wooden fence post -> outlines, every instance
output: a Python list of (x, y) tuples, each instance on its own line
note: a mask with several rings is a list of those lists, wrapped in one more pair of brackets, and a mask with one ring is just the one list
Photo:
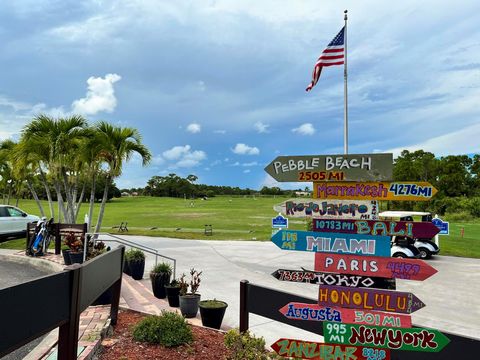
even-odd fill
[(113, 326), (116, 325), (118, 316), (119, 304), (121, 291), (121, 287), (123, 272), (123, 268), (125, 248), (126, 247), (122, 246), (122, 251), (120, 267), (120, 278), (113, 284), (111, 288), (112, 290), (111, 307), (110, 312), (111, 323)]
[(248, 301), (248, 287), (249, 281), (247, 280), (241, 280), (240, 283), (240, 322), (239, 331), (242, 333), (248, 330), (249, 326), (249, 322)]

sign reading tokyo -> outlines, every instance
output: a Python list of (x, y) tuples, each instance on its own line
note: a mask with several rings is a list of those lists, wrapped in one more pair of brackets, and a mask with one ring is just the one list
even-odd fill
[(344, 200), (311, 200), (291, 199), (274, 206), (274, 210), (290, 217), (306, 217), (335, 218), (344, 218), (370, 220), (374, 220), (378, 219), (379, 208), (377, 200), (369, 201), (362, 200), (358, 201)]
[(427, 182), (316, 182), (314, 185), (314, 198), (323, 199), (327, 199), (331, 198), (338, 199), (361, 200), (371, 199), (378, 200), (411, 201), (425, 201), (429, 200), (437, 193), (437, 189)]
[(389, 153), (387, 154), (360, 154), (338, 155), (286, 156), (280, 156), (273, 160), (265, 169), (266, 172), (279, 182), (294, 182), (303, 181), (307, 182), (320, 181), (374, 181), (378, 180), (387, 181), (392, 179), (393, 158), (393, 154)]

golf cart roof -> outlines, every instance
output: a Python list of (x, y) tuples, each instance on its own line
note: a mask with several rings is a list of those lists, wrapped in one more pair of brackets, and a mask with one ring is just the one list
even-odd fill
[(379, 215), (380, 217), (393, 218), (397, 218), (411, 216), (420, 216), (431, 215), (431, 213), (429, 212), (425, 212), (405, 211), (383, 211), (385, 212), (380, 212)]

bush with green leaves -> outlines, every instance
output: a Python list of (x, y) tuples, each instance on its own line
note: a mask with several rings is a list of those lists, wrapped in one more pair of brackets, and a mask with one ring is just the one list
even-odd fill
[(132, 249), (126, 251), (125, 254), (125, 259), (128, 261), (132, 261), (132, 262), (145, 260), (145, 255), (143, 251), (136, 249), (132, 248)]
[(186, 320), (181, 315), (173, 312), (163, 310), (160, 316), (148, 316), (139, 322), (135, 327), (133, 331), (133, 336), (136, 341), (158, 344), (168, 347), (178, 346), (183, 344), (190, 343), (193, 339), (192, 331)]
[(240, 333), (238, 329), (230, 329), (225, 335), (224, 342), (227, 349), (231, 350), (231, 354), (226, 357), (227, 360), (260, 360), (283, 359), (277, 355), (266, 350), (265, 345), (265, 341), (263, 337), (258, 338), (248, 332)]
[(172, 273), (172, 268), (170, 264), (163, 262), (154, 266), (151, 271), (151, 274), (157, 274), (162, 273), (171, 275)]

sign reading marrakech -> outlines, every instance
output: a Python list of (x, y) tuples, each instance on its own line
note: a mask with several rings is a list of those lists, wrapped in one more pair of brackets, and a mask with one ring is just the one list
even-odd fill
[(339, 155), (285, 156), (280, 156), (273, 160), (265, 169), (266, 172), (279, 182), (296, 182), (301, 181), (305, 182), (322, 181), (388, 181), (392, 179), (393, 158), (393, 154), (388, 153), (386, 154), (361, 154)]

